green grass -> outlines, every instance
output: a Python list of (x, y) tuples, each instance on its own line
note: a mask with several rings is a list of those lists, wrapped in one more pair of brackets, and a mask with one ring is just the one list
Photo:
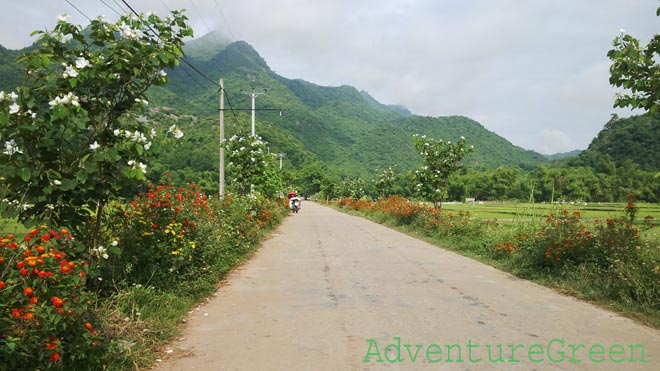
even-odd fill
[[(626, 203), (561, 204), (554, 204), (538, 203), (534, 204), (524, 203), (487, 203), (481, 204), (477, 203), (473, 204), (469, 203), (443, 203), (442, 209), (453, 211), (469, 211), (472, 217), (483, 219), (497, 219), (505, 221), (526, 221), (532, 218), (541, 218), (546, 217), (552, 213), (556, 213), (563, 210), (576, 211), (580, 211), (583, 219), (589, 220), (598, 218), (603, 219), (621, 216), (622, 211), (626, 208)], [(649, 215), (656, 219), (660, 219), (660, 205), (656, 204), (638, 203), (637, 220), (642, 220)]]
[(0, 218), (0, 233), (6, 234), (11, 233), (16, 235), (20, 235), (28, 232), (30, 229), (26, 228), (23, 224), (19, 222), (15, 219)]

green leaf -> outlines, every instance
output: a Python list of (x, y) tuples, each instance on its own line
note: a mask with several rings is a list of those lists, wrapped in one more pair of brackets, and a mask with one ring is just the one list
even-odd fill
[(23, 167), (18, 170), (18, 174), (24, 182), (28, 182), (29, 181), (31, 177), (31, 173), (29, 168)]
[(68, 191), (73, 189), (78, 185), (78, 181), (75, 179), (66, 179), (62, 181), (61, 190), (64, 191)]
[(75, 88), (77, 84), (77, 79), (75, 78), (71, 78), (70, 80), (69, 78), (69, 83), (72, 88)]

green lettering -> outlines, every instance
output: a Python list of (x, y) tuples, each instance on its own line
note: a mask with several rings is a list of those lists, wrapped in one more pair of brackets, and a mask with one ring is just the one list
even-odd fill
[(447, 358), (446, 362), (454, 362), (451, 357), (451, 349), (453, 348), (457, 348), (458, 350), (458, 358), (455, 362), (459, 363), (464, 362), (462, 358), (462, 349), (460, 345), (458, 344), (448, 344), (446, 345), (447, 351)]
[(520, 359), (515, 358), (515, 350), (518, 349), (523, 348), (524, 350), (524, 345), (522, 344), (509, 344), (509, 348), (511, 348), (511, 357), (507, 362), (513, 363), (517, 363), (521, 362)]
[[(371, 338), (372, 339), (367, 339), (365, 340), (369, 343), (369, 347), (365, 356), (365, 357), (362, 362), (369, 363), (370, 361), (370, 357), (372, 356), (376, 356), (378, 357), (377, 362), (384, 362), (379, 351), (377, 343), (375, 339)], [(372, 347), (375, 347), (375, 353), (372, 352)]]
[[(544, 354), (544, 350), (542, 346), (540, 344), (536, 343), (537, 344), (532, 344), (528, 349), (528, 357), (532, 363), (539, 363), (544, 361), (544, 358), (537, 359), (533, 359), (532, 355), (542, 355)], [(534, 350), (534, 349), (539, 349), (535, 351)]]
[[(605, 351), (604, 347), (599, 344), (595, 344), (590, 347), (589, 352), (589, 357), (592, 362), (596, 363), (600, 363), (604, 361), (604, 359), (594, 359), (593, 355), (604, 355)], [(594, 349), (598, 348), (599, 350), (597, 351)]]
[[(620, 344), (613, 344), (610, 348), (608, 353), (610, 361), (614, 363), (620, 363), (625, 361), (625, 348)], [(623, 356), (616, 359), (612, 356), (617, 355)], [(617, 350), (614, 349), (616, 348)]]
[(473, 345), (471, 341), (471, 339), (469, 339), (468, 342), (468, 358), (471, 363), (481, 362), (482, 358), (477, 359), (479, 360), (474, 360), (472, 357), (472, 348), (478, 348), (480, 347), (479, 344)]
[(569, 346), (572, 350), (571, 359), (568, 361), (571, 363), (579, 363), (583, 362), (579, 359), (576, 359), (575, 354), (578, 349), (582, 349), (586, 348), (584, 344), (576, 344), (578, 345), (573, 344), (569, 344)]
[[(431, 359), (430, 356), (433, 355), (440, 355), (442, 352), (440, 347), (436, 344), (432, 344), (427, 347), (426, 352), (426, 359), (431, 363), (437, 363), (441, 361), (441, 356), (436, 359)], [(436, 350), (431, 350), (433, 349), (438, 349)]]
[[(564, 343), (564, 339), (558, 339), (554, 338), (549, 341), (547, 348), (548, 358), (552, 363), (556, 363), (563, 362), (565, 357), (565, 352), (563, 351)], [(556, 352), (562, 357), (560, 359), (556, 359), (553, 357), (550, 349), (553, 343), (558, 343), (562, 346), (561, 347), (562, 350)]]
[(491, 344), (488, 344), (486, 345), (488, 354), (488, 359), (490, 363), (500, 362), (504, 362), (503, 355), (502, 345), (501, 344), (497, 344), (497, 346), (499, 349), (499, 357), (495, 360), (490, 356), (492, 355), (491, 348)]
[[(630, 354), (629, 363), (637, 362), (644, 363), (648, 362), (645, 358), (645, 349), (643, 344), (630, 344), (629, 346), (630, 350)], [(641, 348), (641, 359), (638, 361), (634, 358), (634, 349), (636, 348)]]
[[(384, 348), (385, 358), (388, 362), (392, 363), (397, 362), (403, 362), (401, 358), (400, 346), (401, 340), (400, 342), (400, 337), (394, 337), (395, 341), (396, 339), (396, 344), (389, 344)], [(388, 353), (390, 348), (392, 348), (396, 349), (396, 356), (394, 359), (390, 359)]]
[(415, 362), (419, 352), (422, 347), (423, 349), (423, 344), (417, 344), (416, 346), (416, 350), (414, 354), (414, 356), (411, 352), (411, 348), (410, 350), (411, 345), (409, 344), (405, 344), (404, 346), (407, 350), (408, 356), (409, 354), (410, 359), (413, 363)]

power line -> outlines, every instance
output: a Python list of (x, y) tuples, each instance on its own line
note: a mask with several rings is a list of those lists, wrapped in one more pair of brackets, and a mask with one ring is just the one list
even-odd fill
[(108, 4), (103, 0), (100, 0), (103, 4), (118, 15), (121, 16), (123, 15)]
[(82, 15), (89, 21), (91, 22), (92, 21), (90, 17), (89, 17), (74, 5), (68, 0), (65, 0), (67, 3)]
[(206, 22), (204, 18), (199, 10), (193, 1), (194, 0), (190, 0), (190, 1), (193, 6), (193, 7), (199, 16), (202, 21), (202, 22), (206, 28), (208, 33), (210, 33), (212, 37), (220, 47), (222, 46), (215, 36), (214, 34)]
[(227, 20), (218, 3), (217, 0), (214, 0), (214, 2), (219, 11), (224, 22), (230, 34), (232, 42), (233, 41), (237, 40), (236, 39), (231, 29)]

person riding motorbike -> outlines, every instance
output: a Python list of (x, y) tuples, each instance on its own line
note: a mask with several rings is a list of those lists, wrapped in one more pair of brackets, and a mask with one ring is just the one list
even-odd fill
[(301, 201), (300, 199), (295, 192), (291, 192), (288, 194), (289, 202), (289, 206), (291, 210), (293, 213), (297, 213), (300, 209), (301, 205)]

